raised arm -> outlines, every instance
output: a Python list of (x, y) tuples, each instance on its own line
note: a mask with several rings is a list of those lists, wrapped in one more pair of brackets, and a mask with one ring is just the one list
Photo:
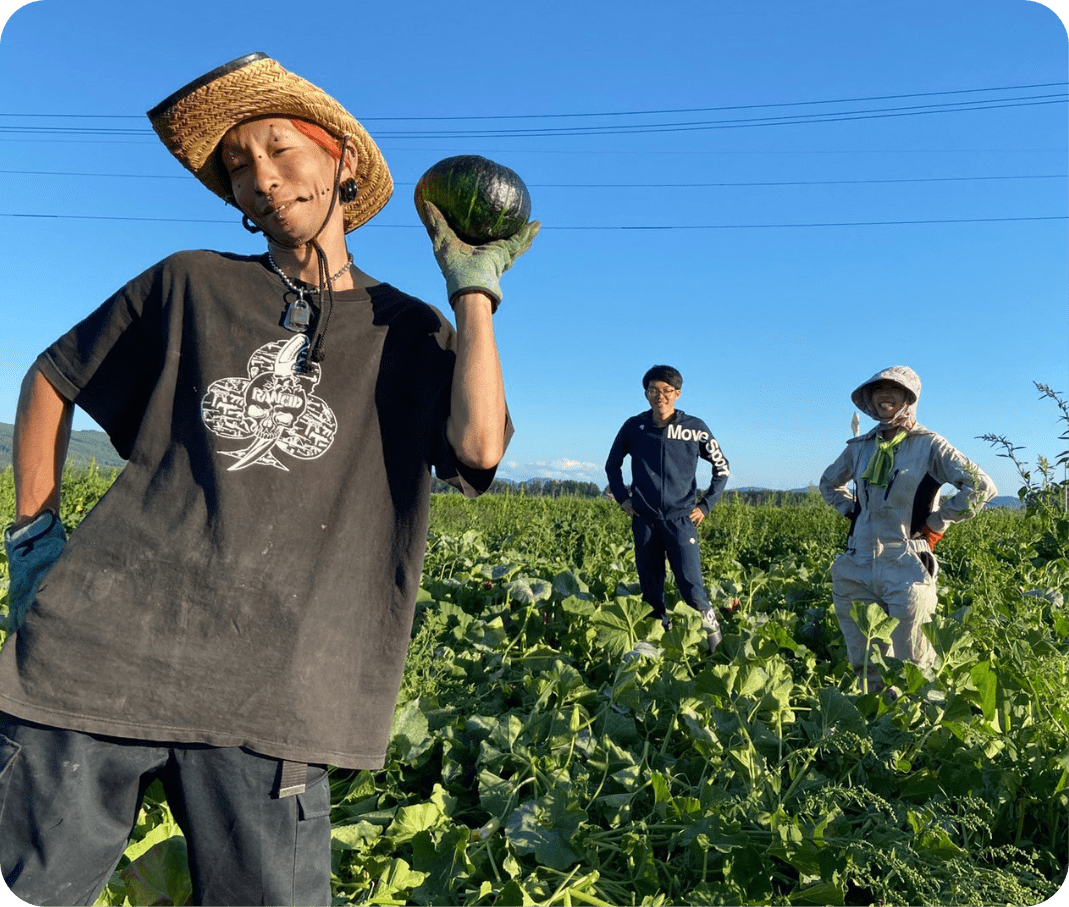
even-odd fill
[(13, 451), (13, 467), (16, 503), (16, 526), (27, 523), (47, 508), (59, 512), (62, 475), (70, 438), (73, 407), (34, 365), (27, 374), (22, 385), (15, 420)]
[(458, 459), (469, 467), (486, 470), (495, 467), (503, 457), (506, 410), (502, 375), (492, 321), (492, 299), (480, 291), (459, 294), (453, 301), (457, 327), (457, 356), (451, 388), (451, 407), (446, 426), (446, 436)]
[(500, 277), (530, 246), (540, 227), (537, 221), (531, 221), (510, 238), (473, 246), (459, 239), (434, 204), (425, 203), (424, 218), (437, 261), (447, 283), (447, 296), (457, 321), (457, 357), (451, 389), (451, 409), (446, 428), (446, 437), (460, 461), (473, 468), (489, 469), (497, 465), (503, 455), (506, 412), (502, 376), (491, 317), (501, 301)]

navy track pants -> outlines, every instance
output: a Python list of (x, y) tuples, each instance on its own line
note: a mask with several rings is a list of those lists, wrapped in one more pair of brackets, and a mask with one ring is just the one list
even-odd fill
[(655, 618), (662, 619), (666, 614), (664, 591), (666, 576), (666, 559), (671, 568), (682, 599), (688, 604), (702, 612), (710, 607), (702, 576), (697, 528), (686, 515), (671, 519), (654, 519), (635, 514), (632, 518), (632, 529), (635, 545), (635, 558), (643, 599), (653, 610)]

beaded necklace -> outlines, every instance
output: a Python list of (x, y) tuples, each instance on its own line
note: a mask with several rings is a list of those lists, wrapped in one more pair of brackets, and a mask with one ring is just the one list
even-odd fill
[[(277, 264), (268, 249), (267, 257), (272, 268), (280, 277), (288, 289), (296, 295), (296, 299), (288, 305), (283, 323), (286, 329), (296, 333), (301, 333), (307, 330), (311, 322), (311, 307), (306, 295), (318, 294), (322, 289), (318, 287), (298, 287), (282, 270)], [(353, 256), (349, 252), (346, 265), (334, 275), (329, 277), (327, 282), (330, 287), (347, 272), (353, 265)]]

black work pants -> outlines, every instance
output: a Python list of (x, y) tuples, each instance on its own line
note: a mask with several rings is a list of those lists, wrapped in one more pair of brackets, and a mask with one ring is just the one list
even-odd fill
[(122, 856), (149, 783), (160, 778), (174, 817), (185, 835), (195, 904), (230, 905), (330, 905), (330, 791), (325, 766), (308, 766), (305, 793), (277, 798), (281, 762), (240, 748), (161, 744), (104, 737), (36, 725), (0, 714), (0, 867), (13, 894), (32, 905), (89, 905), (94, 902)]

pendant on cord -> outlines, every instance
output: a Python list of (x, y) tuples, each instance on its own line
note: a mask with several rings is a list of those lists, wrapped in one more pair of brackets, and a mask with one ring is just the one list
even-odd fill
[(312, 310), (303, 293), (298, 293), (297, 299), (288, 305), (283, 322), (283, 327), (291, 332), (298, 333), (306, 332), (311, 323)]

